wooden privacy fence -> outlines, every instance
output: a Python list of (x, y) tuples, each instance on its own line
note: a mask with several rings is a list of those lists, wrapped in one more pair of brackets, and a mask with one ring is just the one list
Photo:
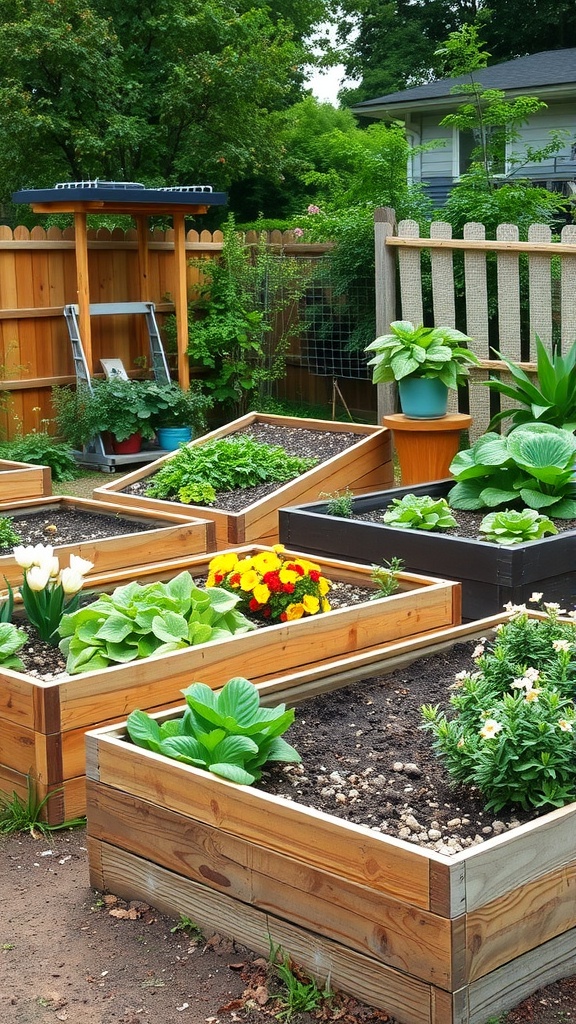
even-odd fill
[[(74, 229), (9, 227), (0, 226), (0, 389), (11, 393), (9, 412), (0, 412), (0, 433), (12, 438), (17, 427), (26, 432), (38, 428), (42, 420), (50, 418), (53, 414), (50, 398), (52, 386), (71, 383), (75, 380), (71, 346), (63, 314), (63, 305), (77, 301), (74, 250)], [(90, 294), (92, 301), (102, 303), (140, 300), (140, 284), (136, 230), (99, 229), (88, 232)], [(132, 316), (97, 317), (93, 322), (92, 345), (95, 367), (101, 358), (113, 357), (121, 359), (129, 373), (135, 372), (140, 360), (149, 355), (147, 335)], [(150, 237), (149, 256), (149, 300), (155, 303), (160, 325), (173, 308), (175, 263), (173, 230), (153, 230)], [(212, 257), (222, 251), (223, 232), (188, 231), (185, 249), (190, 258)], [(293, 234), (269, 232), (268, 243), (291, 255), (306, 257), (327, 250), (327, 246), (294, 244)], [(187, 284), (189, 291), (199, 280), (199, 269), (187, 265)], [(248, 243), (257, 241), (256, 232), (245, 235)]]
[[(496, 350), (532, 373), (535, 368), (535, 339), (538, 335), (550, 351), (553, 344), (565, 351), (576, 338), (576, 224), (563, 227), (559, 240), (553, 241), (549, 226), (536, 223), (529, 228), (528, 241), (520, 241), (516, 225), (499, 224), (495, 240), (486, 239), (484, 226), (478, 222), (465, 225), (463, 239), (452, 238), (450, 225), (441, 221), (430, 224), (430, 238), (420, 237), (418, 224), (410, 219), (396, 224), (394, 210), (379, 208), (375, 216), (377, 333), (382, 335), (396, 318), (419, 324), (456, 327), (472, 337), (470, 347), (481, 361), (481, 367), (472, 369), (467, 394), (452, 397), (452, 411), (467, 411), (473, 416), (471, 435), (473, 439), (485, 432), (492, 414), (500, 408), (498, 395), (478, 383), (496, 373), (507, 374), (506, 366), (493, 357)], [(379, 386), (378, 416), (395, 412), (395, 388), (389, 384)]]

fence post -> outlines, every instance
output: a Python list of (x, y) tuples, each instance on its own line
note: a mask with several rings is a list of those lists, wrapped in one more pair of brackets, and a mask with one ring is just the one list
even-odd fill
[[(377, 336), (387, 332), (389, 326), (396, 318), (396, 288), (395, 255), (394, 250), (386, 245), (386, 238), (396, 232), (396, 218), (395, 211), (388, 207), (377, 207), (374, 214), (375, 242), (375, 300), (376, 332)], [(377, 413), (379, 423), (383, 416), (394, 413), (396, 409), (396, 386), (392, 384), (378, 385)]]

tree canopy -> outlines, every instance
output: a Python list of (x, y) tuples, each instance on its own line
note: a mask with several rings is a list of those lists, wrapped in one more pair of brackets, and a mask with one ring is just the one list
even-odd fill
[(311, 60), (305, 41), (325, 12), (325, 0), (299, 0), (294, 4), (253, 0), (81, 0), (0, 0), (0, 126), (3, 142), (0, 158), (0, 199), (6, 200), (15, 188), (49, 186), (60, 180), (90, 178), (137, 180), (149, 185), (206, 182), (220, 188), (265, 168), (277, 170), (282, 162), (277, 133), (270, 128), (274, 113), (288, 108), (303, 95), (304, 68)]

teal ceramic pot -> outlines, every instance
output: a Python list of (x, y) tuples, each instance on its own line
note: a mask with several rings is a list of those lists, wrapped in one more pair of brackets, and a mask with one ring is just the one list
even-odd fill
[(443, 417), (447, 413), (448, 399), (448, 388), (443, 382), (436, 378), (425, 378), (411, 377), (400, 380), (398, 384), (401, 408), (406, 417), (418, 419), (434, 419)]
[(177, 449), (181, 443), (189, 442), (192, 437), (192, 431), (190, 427), (168, 427), (160, 428), (157, 429), (157, 437), (160, 448), (167, 451), (172, 451)]

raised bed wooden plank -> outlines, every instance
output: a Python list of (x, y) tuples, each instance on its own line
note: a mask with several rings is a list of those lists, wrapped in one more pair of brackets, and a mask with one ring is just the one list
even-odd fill
[[(385, 960), (392, 966), (412, 973), (422, 980), (454, 988), (453, 980), (444, 973), (451, 936), (451, 924), (421, 910), (409, 909), (372, 888), (339, 879), (336, 901), (333, 875), (322, 869), (303, 866), (301, 862), (230, 835), (224, 840), (219, 830), (145, 802), (138, 802), (120, 791), (88, 781), (90, 805), (90, 835), (100, 841), (112, 842), (137, 855), (146, 856), (149, 828), (155, 829), (157, 863), (178, 874), (184, 860), (189, 878), (226, 893), (231, 887), (242, 901), (315, 931), (322, 927), (327, 937), (345, 942), (358, 951)], [(461, 951), (461, 983), (464, 967), (464, 946), (462, 942)]]
[(174, 906), (178, 905), (180, 913), (188, 915), (203, 928), (234, 935), (236, 939), (263, 955), (269, 955), (270, 943), (280, 946), (321, 981), (331, 980), (332, 984), (346, 991), (355, 988), (359, 997), (371, 1005), (392, 1013), (401, 1024), (431, 1024), (431, 1001), (430, 986), (327, 939), (280, 920), (262, 910), (241, 904), (222, 893), (215, 892), (149, 862), (112, 846), (89, 839), (91, 882), (97, 888), (104, 888), (122, 897), (148, 900), (145, 878), (154, 888), (156, 906), (161, 912), (174, 915)]
[(49, 467), (17, 462), (9, 460), (0, 460), (0, 510), (6, 504), (14, 500), (34, 498), (51, 495), (52, 491), (51, 471)]
[[(270, 544), (278, 542), (278, 509), (283, 506), (316, 499), (322, 491), (352, 488), (359, 494), (376, 487), (385, 488), (393, 484), (393, 468), (390, 432), (380, 426), (286, 417), (252, 412), (190, 442), (192, 447), (203, 444), (210, 440), (227, 437), (254, 424), (262, 423), (304, 430), (317, 430), (358, 435), (358, 442), (343, 452), (326, 460), (298, 477), (280, 486), (272, 493), (248, 505), (239, 512), (229, 512), (217, 507), (187, 506), (193, 515), (212, 520), (216, 531), (216, 544), (219, 549), (229, 546), (253, 542)], [(126, 493), (126, 488), (147, 479), (173, 457), (172, 452), (153, 463), (139, 469), (117, 481), (112, 481), (94, 490), (93, 497), (97, 500), (112, 500), (127, 506), (137, 505), (151, 509), (172, 509), (180, 507), (179, 503)]]

